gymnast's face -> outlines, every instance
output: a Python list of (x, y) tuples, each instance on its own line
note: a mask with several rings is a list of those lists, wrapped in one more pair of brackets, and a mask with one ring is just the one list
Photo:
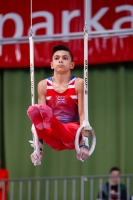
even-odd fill
[(61, 72), (65, 71), (64, 72), (74, 68), (74, 61), (73, 63), (69, 52), (68, 51), (60, 50), (58, 51), (56, 51), (53, 56), (52, 58), (51, 67), (53, 69), (56, 71), (60, 72), (63, 71)]

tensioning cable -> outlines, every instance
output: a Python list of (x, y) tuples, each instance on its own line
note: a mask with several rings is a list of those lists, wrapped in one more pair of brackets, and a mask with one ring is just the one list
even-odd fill
[[(31, 3), (31, 7), (30, 5), (31, 11), (31, 16), (30, 14), (31, 20), (30, 34), (29, 38), (30, 50), (30, 72), (31, 88), (31, 103), (33, 106), (35, 102), (35, 98), (34, 83), (34, 36), (32, 26), (32, 0), (30, 1)], [(37, 137), (36, 131), (34, 125), (32, 125), (32, 129), (31, 127), (33, 141), (29, 141), (34, 148), (34, 151), (36, 151), (36, 154), (39, 158), (40, 153), (39, 142), (38, 135)], [(39, 164), (34, 163), (34, 165), (38, 165), (42, 163), (37, 163)]]
[[(86, 0), (85, 11), (85, 17), (84, 34), (84, 112), (85, 118), (82, 124), (77, 131), (75, 138), (75, 148), (77, 153), (79, 154), (80, 152), (79, 143), (79, 139), (82, 129), (86, 130), (91, 134), (92, 140), (91, 146), (89, 150), (89, 157), (92, 154), (95, 148), (96, 144), (96, 138), (95, 133), (92, 127), (90, 126), (88, 114), (89, 113), (88, 110), (88, 35), (87, 18), (87, 0)], [(83, 161), (82, 158), (81, 161)]]

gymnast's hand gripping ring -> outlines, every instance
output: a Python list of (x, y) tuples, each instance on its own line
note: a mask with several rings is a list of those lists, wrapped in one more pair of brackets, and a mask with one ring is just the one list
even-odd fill
[(96, 144), (96, 138), (95, 133), (91, 126), (90, 125), (88, 121), (87, 123), (84, 119), (83, 123), (79, 128), (76, 133), (75, 140), (75, 149), (78, 154), (80, 153), (79, 140), (80, 134), (82, 130), (83, 129), (88, 130), (91, 135), (92, 139), (92, 143), (90, 148), (89, 151), (89, 156), (92, 154), (95, 148)]

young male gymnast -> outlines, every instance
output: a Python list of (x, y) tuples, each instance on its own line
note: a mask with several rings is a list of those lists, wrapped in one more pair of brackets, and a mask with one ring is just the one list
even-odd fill
[[(74, 144), (75, 138), (76, 133), (78, 129), (82, 124), (84, 119), (84, 79), (76, 77), (71, 75), (71, 69), (73, 69), (75, 64), (73, 59), (73, 55), (67, 46), (63, 45), (58, 45), (53, 47), (52, 56), (51, 69), (53, 69), (53, 76), (40, 81), (38, 84), (38, 104), (33, 105), (28, 108), (27, 114), (31, 120), (34, 125), (37, 134), (39, 138), (39, 146), (42, 151), (43, 145), (43, 141), (48, 145), (55, 150), (59, 151), (67, 149), (70, 150), (74, 150), (75, 148)], [(81, 160), (86, 160), (89, 156), (88, 131), (82, 130), (80, 140), (79, 142), (80, 152), (79, 154), (75, 153), (78, 160), (83, 159)], [(42, 158), (42, 152), (41, 150), (39, 158), (34, 151), (31, 155), (31, 161), (34, 163), (38, 163)]]

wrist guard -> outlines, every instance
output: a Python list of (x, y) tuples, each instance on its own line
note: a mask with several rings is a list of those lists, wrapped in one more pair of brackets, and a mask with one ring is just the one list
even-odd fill
[(89, 149), (89, 141), (87, 136), (82, 136), (81, 142), (80, 143), (80, 147), (79, 145), (80, 149), (82, 147), (87, 149), (88, 151)]
[(43, 151), (43, 145), (39, 140), (39, 145), (40, 151)]

